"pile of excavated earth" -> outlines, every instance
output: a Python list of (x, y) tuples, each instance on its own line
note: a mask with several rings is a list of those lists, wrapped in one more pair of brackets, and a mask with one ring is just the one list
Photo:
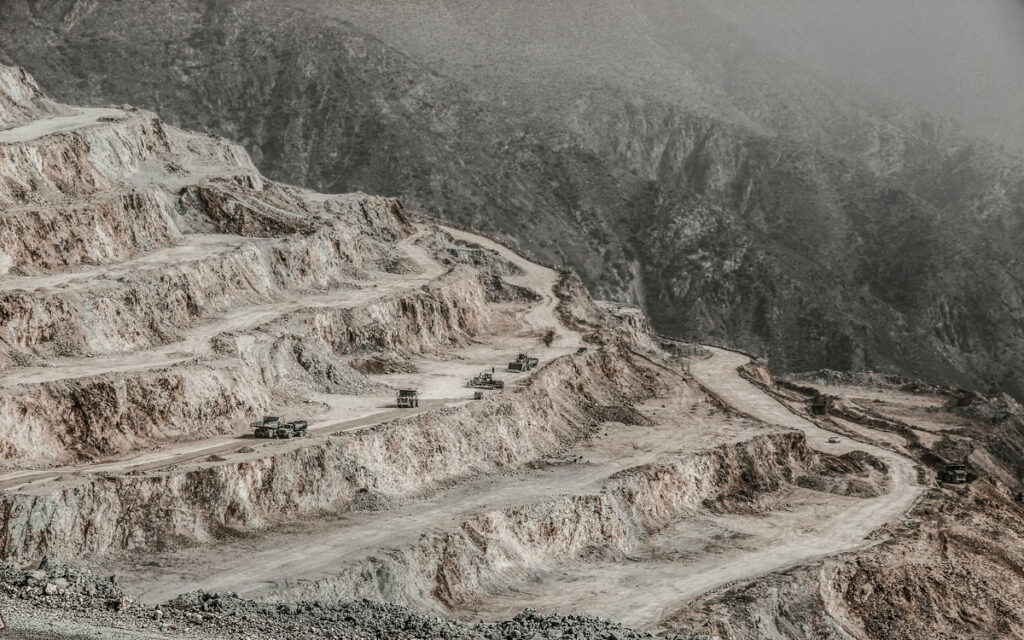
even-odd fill
[[(241, 148), (218, 138), (181, 131), (132, 108), (75, 108), (53, 104), (21, 69), (0, 68), (0, 547), (0, 607), (15, 638), (606, 638), (683, 637), (788, 638), (913, 637), (939, 619), (949, 634), (1021, 623), (1021, 600), (997, 565), (1024, 567), (1015, 550), (977, 562), (976, 538), (994, 529), (1018, 542), (1024, 535), (1014, 495), (1020, 468), (992, 429), (1019, 424), (1019, 405), (945, 391), (911, 392), (880, 378), (865, 386), (832, 377), (780, 383), (747, 355), (656, 338), (637, 311), (593, 302), (575, 275), (539, 264), (500, 242), (407, 211), (395, 200), (358, 194), (326, 196), (264, 180)], [(1007, 610), (998, 621), (967, 610), (927, 611), (934, 592), (913, 592), (927, 579), (945, 580), (950, 599), (968, 593), (980, 612), (1000, 598)], [(267, 415), (309, 422), (302, 438), (257, 438), (249, 425)], [(936, 483), (937, 460), (969, 456), (972, 484), (953, 488)], [(837, 397), (828, 416), (810, 414), (821, 392)], [(482, 391), (466, 383), (483, 372), (503, 384)], [(397, 406), (402, 389), (418, 391), (414, 407)], [(539, 359), (536, 368), (510, 366), (520, 353)], [(962, 529), (958, 538), (943, 537), (946, 525)], [(974, 512), (978, 500), (999, 508)]]

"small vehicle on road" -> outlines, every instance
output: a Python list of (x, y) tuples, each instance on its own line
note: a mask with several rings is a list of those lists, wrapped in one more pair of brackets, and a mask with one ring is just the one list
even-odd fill
[(250, 422), (250, 426), (254, 431), (255, 438), (272, 438), (276, 437), (276, 433), (281, 421), (280, 417), (274, 416), (264, 416), (261, 421)]
[(305, 437), (308, 433), (308, 423), (305, 421), (295, 421), (288, 423), (282, 423), (277, 430), (277, 437), (281, 439), (287, 439), (293, 437)]
[(939, 473), (939, 480), (944, 483), (953, 484), (963, 484), (967, 483), (967, 468), (965, 464), (959, 463), (944, 464), (944, 468)]
[(841, 442), (840, 438), (834, 436), (829, 438), (828, 438), (827, 442), (830, 444), (837, 444)]

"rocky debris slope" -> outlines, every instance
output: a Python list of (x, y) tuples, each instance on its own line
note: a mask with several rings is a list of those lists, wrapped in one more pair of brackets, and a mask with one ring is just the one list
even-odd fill
[(891, 539), (862, 552), (847, 555), (723, 589), (698, 599), (674, 616), (671, 628), (697, 631), (725, 639), (802, 640), (847, 640), (853, 638), (929, 638), (1020, 637), (1024, 632), (1024, 609), (1021, 605), (1020, 573), (1024, 560), (1019, 552), (1024, 512), (1000, 484), (981, 479), (965, 489), (932, 490), (901, 523), (895, 523), (885, 532)]
[(45, 113), (56, 113), (60, 111), (59, 107), (47, 99), (43, 92), (31, 76), (22, 69), (11, 67), (1, 67), (0, 72), (0, 131), (14, 127), (37, 118)]
[[(38, 630), (34, 637), (60, 640), (162, 637), (204, 640), (267, 639), (326, 640), (391, 638), (413, 640), (520, 640), (530, 638), (573, 640), (652, 640), (657, 637), (682, 640), (684, 636), (657, 636), (596, 618), (581, 616), (545, 616), (527, 610), (511, 619), (496, 623), (467, 624), (449, 619), (417, 613), (403, 607), (362, 600), (330, 604), (319, 602), (259, 603), (229, 594), (189, 593), (166, 604), (152, 607), (138, 604), (125, 594), (112, 579), (47, 561), (37, 568), (22, 570), (7, 566), (0, 568), (0, 602), (13, 634), (23, 633), (27, 627)], [(71, 616), (79, 622), (68, 625)]]

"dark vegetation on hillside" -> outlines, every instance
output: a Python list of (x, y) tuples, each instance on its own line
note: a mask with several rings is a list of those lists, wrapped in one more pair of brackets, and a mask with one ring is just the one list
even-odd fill
[[(129, 102), (156, 110), (183, 125), (222, 134), (242, 142), (271, 177), (330, 191), (356, 190), (401, 196), (408, 206), (514, 240), (540, 258), (572, 265), (598, 296), (638, 300), (664, 334), (729, 343), (767, 353), (777, 370), (872, 368), (1024, 396), (1024, 378), (1017, 367), (1024, 357), (1024, 169), (1021, 160), (980, 141), (957, 138), (945, 122), (855, 98), (759, 52), (692, 2), (671, 10), (653, 1), (645, 3), (648, 22), (630, 24), (626, 36), (652, 44), (650, 73), (641, 73), (645, 52), (621, 48), (612, 61), (586, 59), (585, 43), (568, 28), (551, 37), (568, 49), (511, 69), (464, 63), (441, 68), (420, 61), (451, 46), (451, 33), (405, 40), (377, 23), (354, 24), (314, 3), (260, 2), (143, 1), (127, 3), (1, 1), (0, 50), (7, 61), (25, 66), (62, 102)], [(516, 49), (494, 45), (496, 59), (515, 62)], [(467, 26), (459, 46), (474, 54), (472, 32)], [(569, 3), (557, 19), (572, 21), (578, 3)], [(687, 38), (674, 38), (668, 26), (683, 23)]]

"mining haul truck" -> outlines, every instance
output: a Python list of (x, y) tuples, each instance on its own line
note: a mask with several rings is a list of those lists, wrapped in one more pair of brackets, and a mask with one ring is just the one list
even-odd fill
[(539, 361), (537, 358), (533, 358), (524, 353), (520, 353), (515, 361), (509, 363), (508, 368), (509, 370), (518, 371), (528, 371), (538, 365)]
[(258, 438), (272, 438), (276, 437), (277, 430), (281, 422), (281, 418), (274, 416), (264, 416), (262, 421), (251, 422), (250, 426), (254, 431), (254, 436)]
[(823, 394), (819, 394), (812, 399), (811, 399), (809, 404), (811, 413), (815, 415), (827, 415), (832, 412), (836, 404), (837, 397), (835, 396)]
[(504, 381), (495, 379), (491, 373), (487, 372), (483, 372), (469, 380), (467, 387), (493, 390), (494, 389), (504, 389)]
[(285, 439), (293, 437), (305, 437), (308, 433), (308, 423), (305, 421), (295, 421), (290, 423), (284, 423), (277, 429), (277, 437), (280, 438)]
[(966, 465), (957, 463), (955, 464), (946, 464), (940, 473), (939, 478), (941, 482), (952, 484), (963, 484), (967, 482), (967, 476)]
[(274, 438), (287, 439), (293, 437), (302, 437), (308, 434), (308, 423), (305, 421), (283, 422), (280, 417), (272, 416), (264, 416), (263, 421), (251, 422), (250, 426), (254, 431), (254, 436), (258, 438)]
[(397, 401), (398, 408), (418, 408), (418, 391), (411, 389), (403, 389), (398, 392)]

